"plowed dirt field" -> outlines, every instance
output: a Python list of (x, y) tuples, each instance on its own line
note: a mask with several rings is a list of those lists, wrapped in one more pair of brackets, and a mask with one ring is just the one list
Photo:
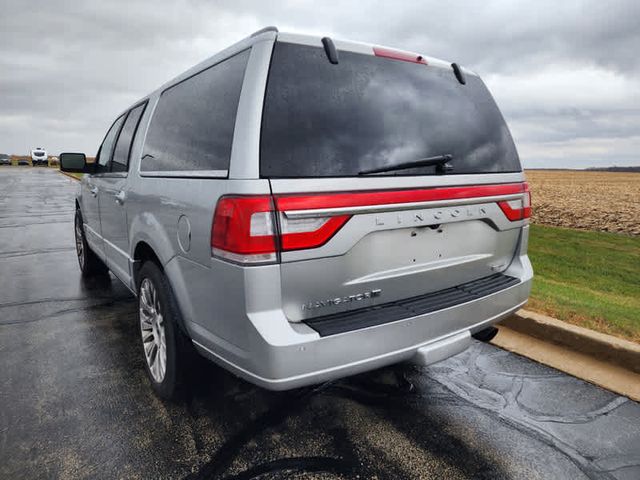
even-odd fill
[(623, 233), (636, 236), (640, 236), (640, 173), (597, 172), (585, 171), (566, 171), (526, 170), (526, 176), (531, 188), (533, 210), (532, 219), (534, 223), (556, 226), (589, 230)]

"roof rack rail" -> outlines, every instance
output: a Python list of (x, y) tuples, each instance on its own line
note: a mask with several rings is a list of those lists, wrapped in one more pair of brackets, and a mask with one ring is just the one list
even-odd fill
[(250, 37), (255, 37), (263, 33), (270, 32), (274, 32), (278, 33), (278, 28), (275, 26), (267, 26), (257, 31), (250, 35)]

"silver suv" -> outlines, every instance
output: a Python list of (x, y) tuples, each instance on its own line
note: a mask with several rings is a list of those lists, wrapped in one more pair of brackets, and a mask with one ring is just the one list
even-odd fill
[(526, 253), (531, 199), (512, 137), (490, 93), (476, 74), (455, 64), (417, 54), (364, 44), (280, 32), (269, 27), (236, 44), (172, 80), (122, 113), (111, 126), (93, 163), (87, 163), (84, 154), (61, 154), (62, 171), (85, 173), (76, 203), (75, 235), (80, 268), (85, 276), (112, 271), (138, 298), (142, 350), (151, 383), (159, 395), (168, 399), (180, 393), (193, 350), (249, 381), (269, 389), (284, 390), (333, 379), (407, 360), (429, 364), (464, 350), (474, 335), (518, 309), (527, 301), (533, 273)]

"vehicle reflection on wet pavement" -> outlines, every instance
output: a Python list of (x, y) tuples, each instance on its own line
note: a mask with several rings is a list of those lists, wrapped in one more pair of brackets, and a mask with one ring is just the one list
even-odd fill
[(389, 478), (606, 478), (640, 479), (640, 404), (487, 344), (476, 343), (466, 352), (429, 368), (403, 364), (312, 388), (276, 393), (259, 389), (202, 360), (194, 368), (189, 397), (179, 404), (165, 403), (155, 397), (146, 379), (138, 343), (135, 299), (114, 276), (87, 283), (80, 278), (73, 242), (74, 181), (50, 169), (8, 168), (0, 171), (0, 478)]

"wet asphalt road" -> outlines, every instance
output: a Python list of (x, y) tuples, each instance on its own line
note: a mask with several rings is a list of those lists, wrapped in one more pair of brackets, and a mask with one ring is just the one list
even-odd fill
[(492, 346), (478, 343), (464, 353), (430, 368), (400, 365), (315, 388), (283, 393), (265, 392), (203, 361), (192, 374), (199, 379), (185, 402), (177, 405), (160, 402), (148, 387), (138, 346), (134, 298), (114, 277), (93, 283), (82, 282), (76, 261), (72, 233), (74, 181), (50, 169), (25, 167), (0, 169), (0, 478), (362, 478), (394, 479), (409, 478), (599, 478), (640, 479), (640, 405), (634, 402)]

